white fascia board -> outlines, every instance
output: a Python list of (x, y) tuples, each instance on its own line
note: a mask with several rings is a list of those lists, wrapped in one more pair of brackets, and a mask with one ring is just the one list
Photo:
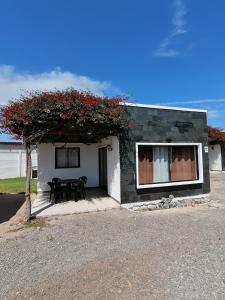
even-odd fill
[(158, 109), (171, 110), (183, 111), (196, 112), (207, 113), (207, 110), (200, 109), (186, 108), (181, 107), (165, 106), (156, 105), (144, 104), (140, 104), (125, 102), (124, 105), (129, 106), (135, 107), (148, 108)]

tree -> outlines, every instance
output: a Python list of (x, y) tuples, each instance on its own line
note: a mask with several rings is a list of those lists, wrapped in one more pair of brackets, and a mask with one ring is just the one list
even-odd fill
[(224, 143), (225, 141), (225, 132), (221, 130), (223, 129), (221, 129), (212, 127), (213, 126), (208, 126), (208, 139), (209, 143)]
[(96, 142), (110, 135), (119, 135), (124, 127), (128, 127), (125, 111), (124, 98), (120, 97), (109, 98), (94, 95), (89, 92), (82, 92), (72, 89), (62, 90), (58, 90), (50, 92), (46, 91), (35, 91), (23, 94), (19, 98), (12, 101), (1, 109), (1, 130), (12, 135), (17, 139), (22, 140), (26, 150), (26, 188), (25, 192), (26, 206), (26, 221), (30, 220), (31, 214), (30, 183), (31, 173), (31, 145), (46, 142), (83, 142), (87, 143)]

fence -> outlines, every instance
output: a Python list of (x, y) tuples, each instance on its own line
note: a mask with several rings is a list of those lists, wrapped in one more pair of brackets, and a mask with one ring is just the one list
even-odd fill
[[(7, 178), (24, 177), (26, 174), (26, 155), (24, 150), (19, 150), (15, 149), (17, 150), (0, 150), (0, 178), (2, 179)], [(37, 170), (37, 151), (33, 149), (32, 154), (32, 170)]]

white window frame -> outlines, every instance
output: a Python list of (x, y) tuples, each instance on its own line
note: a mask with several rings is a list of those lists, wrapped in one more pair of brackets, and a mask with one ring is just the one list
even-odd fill
[[(153, 143), (143, 142), (139, 142), (137, 143), (136, 144), (136, 181), (137, 189), (153, 188), (160, 187), (169, 186), (173, 186), (186, 185), (204, 183), (203, 168), (202, 147), (202, 143)], [(184, 181), (175, 182), (159, 183), (155, 183), (140, 185), (139, 182), (139, 168), (138, 163), (139, 165), (138, 152), (138, 147), (143, 145), (150, 146), (197, 146), (198, 156), (198, 162), (199, 178), (198, 180)]]

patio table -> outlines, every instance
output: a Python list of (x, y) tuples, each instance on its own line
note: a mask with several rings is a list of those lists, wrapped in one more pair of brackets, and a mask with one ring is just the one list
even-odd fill
[(60, 179), (58, 182), (58, 183), (63, 184), (79, 184), (80, 182), (80, 180), (78, 179)]
[[(75, 196), (75, 199), (73, 200), (78, 200), (78, 196), (77, 189), (81, 183), (82, 182), (78, 179), (60, 179), (58, 182), (59, 185), (62, 186), (67, 186), (70, 192), (74, 192)], [(73, 185), (73, 189), (72, 187)]]

